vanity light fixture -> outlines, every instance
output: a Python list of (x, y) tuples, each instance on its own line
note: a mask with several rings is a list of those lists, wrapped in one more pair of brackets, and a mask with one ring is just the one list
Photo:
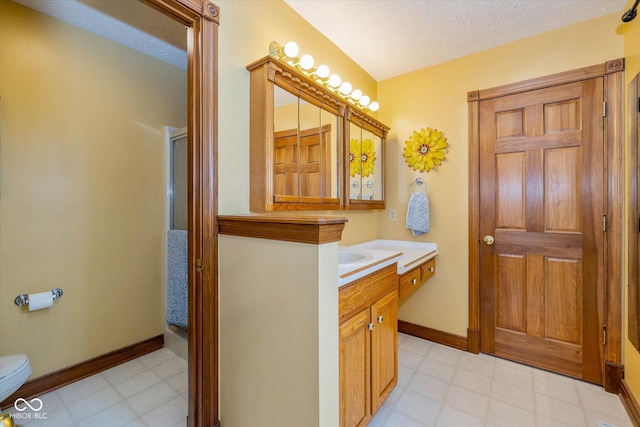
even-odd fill
[(328, 66), (323, 64), (314, 69), (314, 60), (311, 55), (305, 54), (298, 58), (299, 50), (298, 45), (292, 41), (287, 42), (284, 47), (280, 46), (277, 42), (273, 41), (269, 47), (269, 54), (273, 58), (287, 63), (295, 67), (308, 76), (313, 78), (318, 82), (324, 85), (337, 94), (360, 108), (374, 112), (379, 109), (379, 103), (371, 101), (370, 97), (364, 95), (360, 89), (353, 90), (352, 85), (348, 82), (343, 82), (338, 74), (331, 74)]

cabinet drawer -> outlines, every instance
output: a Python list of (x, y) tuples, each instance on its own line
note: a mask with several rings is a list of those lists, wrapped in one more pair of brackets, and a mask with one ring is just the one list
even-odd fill
[(339, 317), (341, 323), (349, 318), (357, 311), (365, 307), (369, 306), (380, 298), (396, 289), (397, 283), (397, 268), (395, 263), (378, 271), (353, 282), (340, 288), (339, 293)]
[(401, 298), (406, 295), (410, 293), (415, 289), (422, 284), (421, 274), (421, 267), (419, 266), (402, 275), (399, 279), (399, 297)]
[(425, 282), (432, 277), (435, 273), (436, 265), (435, 258), (431, 259), (421, 266), (422, 278), (422, 282)]

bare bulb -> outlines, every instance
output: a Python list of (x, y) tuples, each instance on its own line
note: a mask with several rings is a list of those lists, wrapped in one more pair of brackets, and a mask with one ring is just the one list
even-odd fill
[(340, 93), (347, 95), (352, 92), (352, 86), (349, 82), (346, 82), (342, 83), (339, 89)]
[(369, 104), (368, 107), (369, 110), (374, 112), (378, 110), (379, 109), (379, 105), (378, 103), (374, 101)]
[(284, 55), (290, 58), (294, 58), (298, 55), (299, 51), (298, 45), (294, 42), (290, 41), (285, 44), (283, 51)]
[(328, 77), (330, 73), (329, 67), (327, 65), (321, 64), (316, 70), (316, 76), (323, 79)]
[(328, 83), (331, 87), (336, 88), (340, 86), (341, 80), (340, 76), (336, 74), (332, 74), (329, 78)]
[(314, 60), (312, 56), (308, 54), (304, 54), (300, 59), (299, 64), (301, 68), (305, 70), (309, 70), (313, 67), (314, 63)]
[(364, 107), (366, 107), (368, 106), (370, 102), (370, 98), (368, 96), (364, 95), (359, 101), (359, 104)]
[(354, 101), (358, 101), (363, 95), (362, 91), (360, 89), (356, 89), (351, 93), (351, 97)]

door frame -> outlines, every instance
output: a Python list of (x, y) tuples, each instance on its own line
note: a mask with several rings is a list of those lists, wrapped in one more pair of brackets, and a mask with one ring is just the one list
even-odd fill
[(603, 384), (606, 391), (619, 393), (624, 368), (622, 364), (622, 291), (623, 247), (624, 148), (623, 127), (623, 113), (624, 91), (623, 83), (624, 57), (596, 65), (515, 83), (488, 89), (471, 91), (467, 93), (468, 107), (469, 159), (469, 221), (468, 225), (469, 271), (469, 324), (467, 332), (467, 350), (477, 354), (480, 349), (480, 322), (479, 259), (480, 237), (479, 233), (480, 169), (480, 101), (589, 79), (603, 77), (606, 112), (604, 123), (604, 178), (606, 227), (604, 252), (605, 256), (603, 316), (605, 324), (603, 328), (606, 332), (606, 343), (603, 350), (604, 372)]
[(218, 29), (220, 21), (220, 8), (208, 0), (139, 0), (186, 26), (187, 36), (188, 164), (189, 181), (188, 196), (188, 355), (188, 423), (188, 427), (220, 426), (219, 416), (218, 319), (218, 283), (217, 168), (218, 90)]

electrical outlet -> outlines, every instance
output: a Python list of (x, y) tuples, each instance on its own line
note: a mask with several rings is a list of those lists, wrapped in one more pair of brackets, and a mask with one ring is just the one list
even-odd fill
[(392, 221), (396, 221), (397, 216), (397, 212), (396, 209), (390, 208), (389, 211), (389, 220)]

